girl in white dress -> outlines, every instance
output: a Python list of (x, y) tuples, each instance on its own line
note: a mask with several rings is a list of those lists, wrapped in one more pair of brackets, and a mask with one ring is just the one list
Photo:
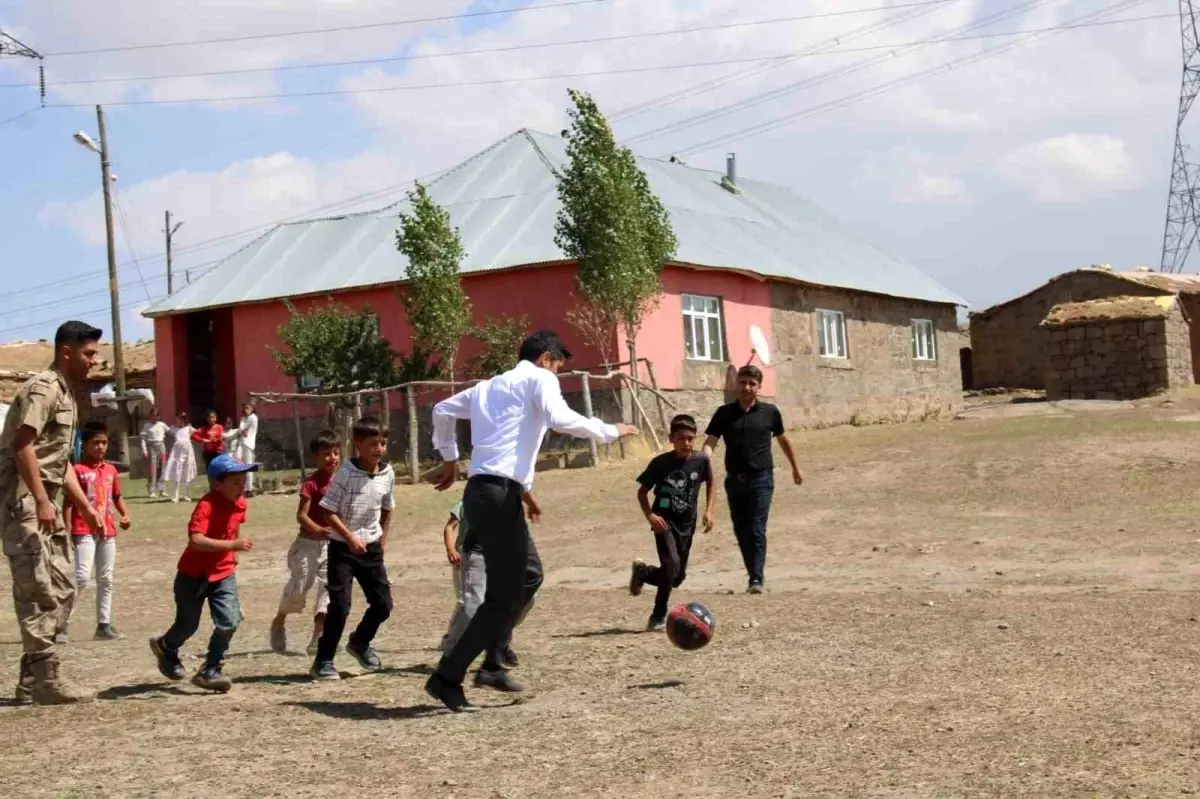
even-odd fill
[(172, 502), (179, 502), (180, 487), (184, 486), (184, 496), (189, 502), (191, 486), (197, 476), (195, 451), (191, 438), (194, 428), (189, 424), (186, 412), (181, 411), (177, 416), (177, 426), (171, 429), (173, 443), (163, 477), (165, 482), (174, 484)]

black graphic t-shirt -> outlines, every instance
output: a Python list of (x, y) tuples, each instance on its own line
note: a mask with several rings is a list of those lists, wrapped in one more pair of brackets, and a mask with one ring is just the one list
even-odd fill
[(696, 521), (700, 486), (712, 479), (710, 459), (702, 454), (694, 454), (682, 459), (672, 451), (655, 457), (637, 479), (638, 484), (654, 490), (653, 512), (684, 533), (694, 532)]

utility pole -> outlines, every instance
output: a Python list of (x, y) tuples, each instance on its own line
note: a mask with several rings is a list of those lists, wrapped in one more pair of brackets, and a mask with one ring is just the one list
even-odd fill
[(166, 235), (166, 263), (167, 289), (168, 295), (173, 294), (172, 252), (172, 238), (175, 232), (182, 226), (183, 222), (178, 222), (172, 228), (171, 221), (171, 213), (169, 210), (165, 212), (165, 226), (164, 230)]
[(107, 254), (113, 342), (113, 363), (120, 427), (118, 435), (118, 443), (122, 459), (127, 465), (131, 463), (131, 454), (129, 450), (128, 407), (124, 399), (127, 393), (121, 327), (119, 289), (117, 271), (111, 189), (110, 164), (104, 113), (102, 106), (96, 105), (97, 114), (107, 243)]
[(1179, 0), (1183, 67), (1174, 146), (1174, 150), (1160, 272), (1181, 272), (1200, 231), (1200, 169), (1186, 140), (1184, 129), (1189, 112), (1200, 91), (1200, 30), (1196, 12), (1200, 5), (1192, 0)]

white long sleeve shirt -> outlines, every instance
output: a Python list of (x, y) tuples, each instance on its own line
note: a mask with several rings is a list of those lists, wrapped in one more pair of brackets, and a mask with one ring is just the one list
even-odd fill
[(470, 419), (473, 448), (469, 475), (485, 474), (507, 478), (520, 483), (527, 491), (532, 488), (537, 455), (546, 431), (551, 429), (563, 434), (610, 443), (619, 439), (619, 429), (598, 419), (585, 417), (572, 410), (563, 398), (557, 375), (528, 361), (522, 361), (512, 370), (482, 382), (437, 404), (433, 411), (433, 444), (446, 461), (458, 460), (459, 454), (456, 432), (456, 420)]
[(251, 414), (242, 418), (237, 431), (240, 438), (239, 445), (253, 452), (256, 448), (256, 441), (258, 426), (258, 419), (256, 414)]

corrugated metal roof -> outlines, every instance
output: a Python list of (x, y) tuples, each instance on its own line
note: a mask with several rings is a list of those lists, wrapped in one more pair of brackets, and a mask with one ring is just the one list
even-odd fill
[[(863, 241), (811, 203), (778, 185), (739, 178), (737, 195), (720, 186), (721, 174), (676, 163), (640, 158), (639, 163), (668, 212), (679, 243), (676, 262), (695, 266), (733, 269), (757, 275), (934, 302), (965, 305), (965, 301), (913, 267)], [(148, 317), (221, 306), (393, 283), (404, 279), (406, 262), (394, 244), (398, 210), (408, 204), (405, 200), (376, 211), (341, 217), (309, 220), (278, 226), (238, 251), (195, 282), (144, 312)], [(565, 142), (559, 137), (521, 130), (431, 181), (428, 188), (433, 200), (448, 208), (467, 253), (461, 268), (466, 273), (562, 261), (565, 257), (554, 243), (554, 224), (559, 207), (554, 171), (566, 165)]]

